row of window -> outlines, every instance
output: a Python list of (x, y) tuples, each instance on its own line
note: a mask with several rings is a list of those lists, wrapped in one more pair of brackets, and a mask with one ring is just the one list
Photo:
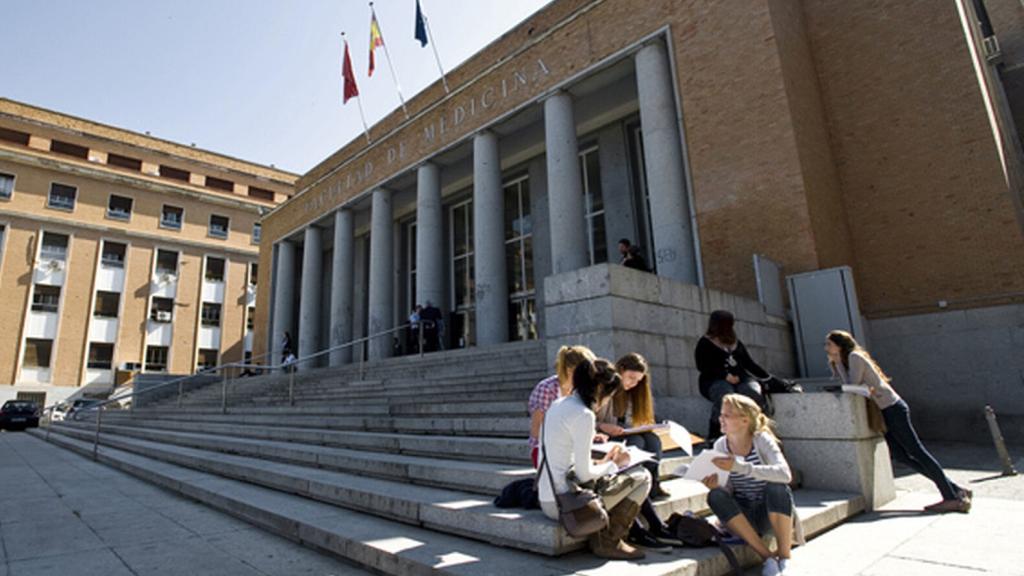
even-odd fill
[[(65, 211), (74, 211), (77, 199), (77, 187), (52, 182), (47, 201), (47, 207)], [(133, 209), (134, 198), (111, 194), (108, 200), (106, 215), (110, 219), (122, 221), (130, 221)], [(162, 229), (181, 230), (184, 222), (184, 211), (182, 207), (166, 204), (162, 206), (159, 225)], [(208, 223), (208, 235), (213, 238), (228, 239), (231, 218), (222, 215), (211, 214)], [(10, 174), (0, 173), (0, 198), (9, 199), (13, 193), (14, 176)], [(254, 223), (252, 234), (252, 243), (259, 243), (261, 236), (261, 224)]]
[[(59, 154), (84, 160), (89, 160), (89, 148), (72, 143), (56, 140), (51, 140), (50, 151)], [(106, 165), (134, 172), (142, 172), (143, 162), (139, 159), (108, 152)], [(158, 168), (158, 176), (172, 180), (190, 183), (191, 171), (160, 164)], [(29, 146), (30, 134), (5, 128), (0, 128), (0, 140), (25, 146)], [(211, 176), (205, 176), (205, 187), (213, 189), (233, 193), (235, 185), (232, 181)], [(248, 196), (263, 201), (274, 202), (274, 191), (251, 186), (248, 189)]]
[[(52, 355), (53, 340), (30, 338), (26, 340), (23, 366), (27, 368), (50, 368)], [(110, 343), (91, 342), (88, 348), (87, 369), (108, 370), (113, 369), (113, 359), (114, 345)], [(162, 372), (167, 370), (169, 350), (169, 346), (160, 346), (150, 345), (146, 347), (144, 370), (148, 372)], [(218, 349), (198, 349), (197, 368), (202, 369), (211, 368), (217, 365), (219, 354)]]

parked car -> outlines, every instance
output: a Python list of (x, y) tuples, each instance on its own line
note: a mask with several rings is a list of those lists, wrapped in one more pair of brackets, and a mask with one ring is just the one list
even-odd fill
[(0, 429), (6, 429), (10, 430), (23, 429), (30, 427), (39, 427), (40, 407), (36, 402), (27, 400), (9, 400), (0, 407)]
[(76, 413), (98, 402), (97, 400), (89, 400), (79, 398), (70, 402), (63, 402), (54, 408), (51, 417), (52, 421), (60, 421), (76, 419)]

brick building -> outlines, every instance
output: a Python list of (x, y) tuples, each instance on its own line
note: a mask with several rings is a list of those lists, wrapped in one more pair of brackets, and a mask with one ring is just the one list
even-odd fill
[(107, 389), (114, 381), (116, 368), (181, 374), (243, 357), (252, 351), (252, 325), (256, 294), (259, 217), (291, 195), (294, 174), (0, 98), (0, 326), (0, 401), (19, 396), (40, 398), (50, 405), (89, 384)]
[[(734, 2), (559, 0), (551, 3), (448, 74), (449, 95), (437, 81), (408, 102), (409, 117), (397, 110), (370, 129), (371, 144), (355, 139), (297, 180), (295, 196), (266, 217), (260, 255), (261, 292), (257, 305), (256, 353), (277, 347), (284, 330), (296, 335), (301, 355), (400, 325), (414, 303), (434, 302), (445, 312), (448, 347), (494, 345), (517, 339), (546, 337), (544, 279), (617, 259), (616, 242), (622, 236), (638, 242), (660, 277), (752, 299), (757, 293), (752, 254), (766, 255), (788, 275), (840, 266), (852, 267), (871, 348), (915, 408), (930, 435), (955, 435), (971, 431), (985, 401), (1016, 423), (1024, 423), (1024, 353), (1024, 245), (1019, 143), (990, 61), (986, 60), (973, 2), (819, 0)], [(685, 372), (664, 371), (659, 394), (695, 396)], [(376, 361), (393, 353), (392, 338), (374, 340), (366, 355)], [(691, 355), (691, 350), (639, 350), (647, 355)], [(329, 362), (348, 362), (348, 353), (338, 353)]]

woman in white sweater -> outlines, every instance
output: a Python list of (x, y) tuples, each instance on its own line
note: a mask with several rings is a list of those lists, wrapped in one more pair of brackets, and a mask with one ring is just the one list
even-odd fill
[[(581, 483), (607, 475), (615, 474), (630, 463), (628, 453), (613, 448), (604, 458), (596, 461), (591, 458), (591, 454), (596, 418), (594, 412), (607, 402), (623, 385), (612, 364), (603, 358), (592, 361), (584, 360), (573, 371), (574, 392), (554, 402), (547, 411), (541, 433), (541, 462), (539, 474), (539, 497), (541, 508), (548, 517), (557, 520), (559, 513), (554, 495), (568, 491), (567, 475), (571, 470)], [(603, 504), (609, 515), (609, 527), (589, 537), (590, 550), (597, 556), (609, 559), (637, 559), (645, 557), (642, 552), (623, 541), (652, 485), (650, 475), (643, 467), (637, 466), (623, 472), (629, 476), (626, 489), (611, 495), (603, 495)]]
[[(728, 394), (723, 397), (720, 418), (721, 429), (724, 435), (715, 442), (714, 450), (730, 455), (712, 460), (717, 467), (730, 473), (724, 486), (719, 485), (717, 473), (709, 475), (702, 480), (710, 490), (707, 499), (710, 508), (729, 531), (740, 537), (763, 558), (762, 576), (774, 576), (785, 573), (789, 563), (794, 533), (794, 509), (791, 490), (788, 485), (791, 480), (791, 471), (770, 428), (771, 421), (763, 413), (755, 401), (741, 394)], [(773, 554), (760, 537), (770, 526), (776, 537), (777, 549)], [(802, 534), (797, 523), (797, 540), (802, 542)]]

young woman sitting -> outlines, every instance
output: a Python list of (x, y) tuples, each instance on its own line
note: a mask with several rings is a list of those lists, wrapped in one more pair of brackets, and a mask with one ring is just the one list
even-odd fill
[(531, 418), (529, 442), (533, 467), (537, 468), (539, 461), (539, 437), (542, 424), (547, 410), (554, 401), (561, 397), (567, 396), (573, 390), (572, 379), (572, 374), (577, 365), (586, 360), (592, 361), (596, 358), (592, 351), (584, 346), (576, 345), (574, 346), (562, 346), (557, 353), (555, 364), (555, 374), (539, 382), (531, 392), (528, 403), (528, 408)]
[[(556, 520), (560, 517), (555, 495), (568, 491), (567, 474), (572, 470), (580, 482), (585, 482), (607, 475), (615, 474), (622, 467), (628, 465), (628, 454), (613, 448), (605, 457), (596, 461), (591, 458), (596, 417), (594, 411), (600, 409), (621, 387), (621, 381), (612, 364), (604, 359), (582, 361), (572, 373), (573, 393), (554, 402), (547, 411), (541, 434), (542, 452), (539, 476), (539, 499), (542, 511), (550, 518)], [(623, 541), (633, 523), (650, 488), (650, 475), (643, 467), (637, 466), (622, 472), (629, 476), (626, 488), (614, 494), (603, 496), (603, 504), (609, 515), (609, 527), (589, 537), (590, 550), (598, 557), (609, 559), (638, 559), (644, 557), (644, 553)]]
[[(719, 486), (717, 474), (711, 474), (702, 480), (710, 490), (707, 499), (709, 507), (730, 532), (742, 538), (763, 559), (762, 574), (768, 576), (784, 574), (789, 564), (794, 532), (794, 509), (791, 490), (788, 485), (791, 480), (791, 471), (770, 428), (771, 421), (763, 414), (756, 402), (741, 394), (728, 394), (723, 397), (720, 418), (721, 430), (724, 435), (715, 442), (714, 450), (730, 455), (712, 460), (717, 467), (730, 473), (724, 486)], [(776, 552), (772, 553), (760, 537), (770, 525), (778, 542)], [(802, 541), (802, 535), (797, 524), (797, 538)]]

